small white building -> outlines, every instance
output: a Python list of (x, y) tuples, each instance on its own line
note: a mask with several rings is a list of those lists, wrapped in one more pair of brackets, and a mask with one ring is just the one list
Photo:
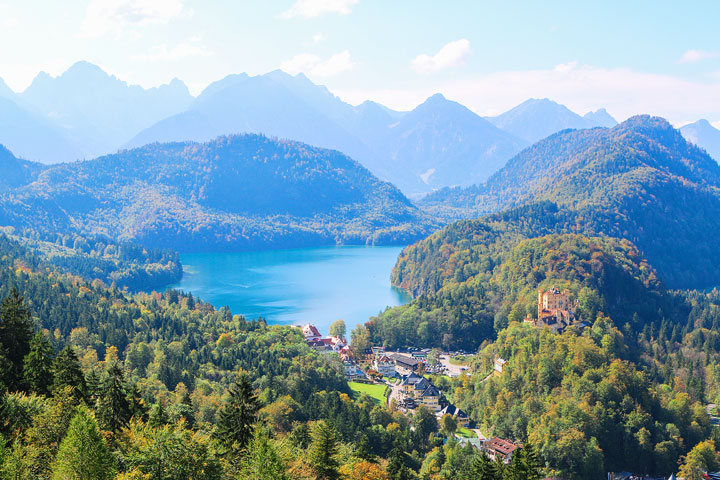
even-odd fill
[(320, 340), (322, 337), (317, 328), (311, 324), (307, 324), (300, 327), (303, 334), (307, 342), (314, 342)]
[(501, 375), (503, 372), (504, 368), (507, 363), (507, 361), (499, 357), (494, 360), (494, 373), (497, 375)]
[(396, 372), (395, 367), (395, 363), (392, 359), (385, 355), (376, 356), (373, 363), (373, 367), (377, 372), (383, 376), (390, 377), (394, 376)]
[(343, 361), (345, 377), (349, 379), (355, 378), (361, 376), (365, 376), (361, 369), (358, 368), (356, 364), (348, 360)]

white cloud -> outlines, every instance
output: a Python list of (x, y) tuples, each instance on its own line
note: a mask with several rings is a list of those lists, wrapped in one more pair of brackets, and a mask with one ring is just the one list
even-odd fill
[(183, 42), (170, 47), (166, 44), (157, 45), (151, 48), (145, 53), (132, 56), (130, 59), (142, 61), (173, 61), (193, 57), (205, 57), (213, 55), (213, 52), (203, 45), (202, 46), (200, 37), (192, 37), (187, 42)]
[(333, 13), (344, 15), (351, 13), (352, 8), (360, 0), (296, 0), (296, 2), (287, 10), (280, 14), (280, 18), (288, 19), (297, 17), (310, 18), (318, 17), (326, 14)]
[(156, 24), (164, 24), (179, 16), (185, 11), (181, 0), (91, 0), (87, 8), (81, 31), (83, 37), (98, 37), (108, 33), (118, 34), (130, 27), (139, 27)]
[(681, 57), (678, 61), (678, 63), (693, 63), (705, 60), (716, 58), (720, 56), (720, 52), (715, 51), (699, 50), (692, 49), (686, 51)]
[(321, 33), (316, 33), (318, 34), (313, 35), (312, 40), (312, 44), (316, 45), (317, 44), (322, 42), (326, 37), (325, 35)]
[(411, 67), (419, 73), (426, 74), (436, 72), (448, 68), (464, 64), (471, 53), (470, 44), (469, 40), (465, 39), (462, 39), (450, 42), (441, 48), (436, 54), (432, 56), (425, 54), (418, 55), (412, 62)]
[(5, 17), (1, 19), (0, 20), (0, 29), (6, 30), (11, 29), (13, 29), (19, 25), (19, 20), (15, 17)]
[(565, 73), (569, 72), (578, 66), (578, 62), (576, 61), (572, 61), (565, 64), (559, 64), (554, 67), (553, 71), (559, 73)]
[(720, 79), (709, 81), (693, 81), (668, 75), (639, 72), (624, 68), (609, 69), (585, 65), (576, 65), (571, 68), (564, 67), (539, 70), (505, 71), (467, 77), (460, 80), (436, 83), (415, 88), (368, 90), (337, 90), (333, 92), (350, 103), (357, 104), (369, 99), (399, 110), (412, 109), (431, 95), (438, 92), (467, 106), (478, 114), (488, 116), (500, 114), (529, 98), (549, 98), (566, 105), (572, 110), (581, 114), (604, 107), (620, 121), (633, 115), (645, 113), (662, 116), (675, 123), (704, 118), (714, 121), (720, 118), (720, 104), (714, 104), (707, 99), (720, 98)]
[(325, 60), (313, 54), (305, 53), (297, 55), (291, 59), (282, 63), (279, 67), (284, 71), (293, 75), (302, 72), (311, 76), (318, 77), (330, 77), (354, 68), (355, 64), (351, 58), (349, 50), (332, 55), (329, 59)]
[(8, 30), (13, 29), (20, 25), (20, 21), (18, 18), (14, 8), (7, 4), (0, 3), (0, 30)]
[(716, 121), (711, 123), (715, 128), (720, 129), (720, 121)]

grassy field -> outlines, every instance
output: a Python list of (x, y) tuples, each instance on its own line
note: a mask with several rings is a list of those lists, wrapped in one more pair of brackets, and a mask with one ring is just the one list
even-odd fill
[(477, 436), (475, 432), (471, 431), (466, 428), (462, 427), (459, 427), (456, 431), (457, 434), (462, 437), (469, 438), (477, 438)]
[(466, 365), (468, 364), (471, 357), (463, 356), (454, 356), (456, 357), (452, 357), (449, 359), (449, 363), (455, 365)]
[(386, 402), (386, 399), (384, 393), (387, 385), (381, 384), (374, 385), (372, 384), (368, 384), (353, 382), (348, 382), (348, 384), (351, 389), (356, 397), (362, 394), (366, 394), (377, 400), (378, 402), (382, 404)]

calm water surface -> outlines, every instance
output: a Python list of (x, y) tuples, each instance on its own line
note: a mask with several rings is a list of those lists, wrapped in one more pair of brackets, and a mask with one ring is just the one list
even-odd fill
[(263, 317), (272, 324), (293, 324), (314, 323), (325, 335), (330, 324), (341, 317), (346, 321), (348, 334), (355, 325), (364, 322), (389, 306), (398, 306), (410, 300), (406, 293), (391, 286), (389, 276), (402, 247), (324, 247), (304, 249), (181, 255), (184, 271), (183, 280), (172, 287), (187, 291), (218, 307), (229, 306), (233, 312), (251, 318)]

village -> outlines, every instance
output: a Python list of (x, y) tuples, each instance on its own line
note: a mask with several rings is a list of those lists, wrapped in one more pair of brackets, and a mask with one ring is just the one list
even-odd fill
[[(438, 421), (442, 426), (444, 417), (451, 417), (456, 428), (454, 434), (456, 441), (462, 444), (468, 444), (485, 451), (493, 461), (498, 458), (509, 464), (515, 450), (523, 446), (509, 440), (496, 437), (488, 438), (475, 427), (468, 414), (448, 401), (439, 387), (433, 384), (431, 375), (443, 375), (451, 378), (461, 375), (470, 375), (469, 367), (465, 366), (461, 359), (459, 363), (453, 362), (471, 355), (465, 352), (444, 352), (428, 349), (413, 349), (403, 352), (386, 350), (382, 347), (371, 347), (358, 360), (344, 338), (337, 336), (323, 337), (314, 325), (308, 323), (300, 328), (309, 346), (318, 352), (338, 355), (343, 364), (345, 376), (350, 384), (362, 384), (384, 387), (382, 396), (389, 408), (411, 413), (422, 406), (434, 413)], [(501, 359), (496, 359), (494, 373), (499, 375), (505, 362)]]

